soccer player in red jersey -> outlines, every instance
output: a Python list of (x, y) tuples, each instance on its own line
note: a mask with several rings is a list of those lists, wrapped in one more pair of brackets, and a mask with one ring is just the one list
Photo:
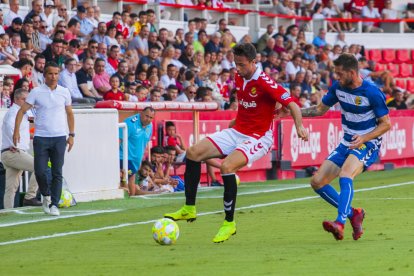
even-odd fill
[(265, 156), (271, 148), (273, 141), (273, 132), (271, 126), (277, 101), (289, 110), (293, 117), (298, 135), (302, 139), (307, 141), (309, 135), (302, 124), (302, 118), (300, 109), (285, 89), (277, 84), (259, 68), (256, 65), (256, 49), (252, 44), (247, 43), (234, 46), (235, 61), (237, 70), (236, 81), (237, 96), (239, 101), (238, 113), (232, 127), (215, 133), (187, 149), (185, 179), (185, 189), (186, 203), (181, 209), (174, 213), (168, 213), (163, 216), (175, 220), (195, 221), (196, 217), (196, 210), (195, 205), (197, 189), (200, 180), (201, 168), (201, 162), (212, 158), (225, 157), (220, 168), (224, 184), (224, 202), (225, 220), (212, 242), (223, 242), (236, 233), (236, 225), (234, 219), (234, 215), (237, 191), (236, 172), (243, 167)]

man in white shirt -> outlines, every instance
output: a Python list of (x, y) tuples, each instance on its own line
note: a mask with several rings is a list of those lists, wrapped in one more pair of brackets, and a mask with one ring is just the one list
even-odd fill
[[(15, 146), (13, 142), (13, 135), (15, 124), (16, 115), (23, 104), (29, 93), (26, 89), (21, 88), (16, 90), (14, 93), (14, 104), (10, 107), (3, 120), (2, 135), (1, 159), (6, 171), (6, 178), (4, 200), (4, 207), (5, 209), (14, 207), (14, 198), (19, 186), (19, 178), (23, 171), (34, 172), (34, 157), (27, 152), (30, 148), (30, 125), (27, 114), (24, 114), (23, 120), (20, 126), (21, 139), (19, 143)], [(26, 194), (23, 203), (26, 206), (41, 206), (41, 202), (36, 199), (36, 194), (38, 187), (34, 174), (32, 174)]]
[[(25, 113), (30, 109), (34, 107), (36, 112), (35, 129), (33, 144), (35, 154), (34, 159), (34, 167), (36, 179), (38, 183), (40, 191), (43, 197), (43, 211), (47, 214), (54, 216), (59, 216), (58, 203), (62, 193), (62, 180), (63, 182), (62, 170), (66, 146), (68, 143), (68, 152), (73, 148), (75, 134), (74, 131), (74, 117), (71, 105), (72, 103), (70, 93), (68, 89), (58, 85), (59, 71), (59, 66), (53, 62), (48, 62), (45, 67), (45, 84), (39, 87), (32, 89), (25, 102), (17, 113), (13, 137), (13, 143), (16, 147), (21, 140), (20, 131), (20, 126)], [(52, 177), (51, 185), (49, 188), (47, 173), (49, 159), (51, 163)], [(67, 139), (68, 132), (69, 128), (69, 135)]]
[(299, 54), (295, 54), (292, 58), (292, 60), (287, 63), (286, 66), (286, 73), (289, 81), (294, 81), (295, 77), (296, 77), (296, 73), (303, 70), (304, 69), (300, 66), (301, 60), (301, 55)]
[(176, 66), (172, 64), (169, 64), (167, 67), (167, 74), (162, 75), (160, 81), (163, 83), (164, 87), (168, 87), (170, 85), (176, 85), (176, 81), (175, 77), (177, 76), (178, 71)]
[(72, 58), (68, 58), (65, 62), (65, 68), (67, 68), (60, 72), (58, 84), (62, 86), (68, 89), (69, 89), (73, 103), (93, 103), (97, 102), (94, 99), (84, 98), (80, 90), (79, 89), (77, 80), (76, 76), (77, 62), (76, 60)]
[(175, 100), (175, 101), (180, 102), (192, 102), (196, 101), (194, 100), (196, 95), (197, 89), (194, 85), (190, 85), (186, 87), (183, 93), (178, 96)]
[(23, 22), (23, 18), (18, 14), (19, 8), (19, 0), (10, 0), (9, 5), (10, 5), (10, 9), (8, 13), (5, 16), (4, 21), (4, 25), (7, 26), (11, 26), (13, 19), (17, 17), (21, 18)]
[[(362, 16), (363, 18), (374, 19), (381, 19), (381, 15), (379, 13), (378, 8), (375, 8), (374, 5), (375, 4), (374, 0), (369, 0), (366, 6), (363, 7), (362, 12)], [(373, 22), (363, 22), (363, 31), (366, 32), (383, 32), (383, 29), (380, 28), (375, 26)]]

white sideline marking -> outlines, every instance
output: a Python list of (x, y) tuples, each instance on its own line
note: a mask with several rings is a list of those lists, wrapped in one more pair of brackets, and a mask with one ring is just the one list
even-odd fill
[[(274, 188), (275, 189), (260, 190), (248, 192), (243, 192), (237, 193), (237, 196), (246, 195), (251, 195), (265, 193), (269, 193), (279, 191), (284, 191), (300, 189), (304, 188), (308, 188), (311, 186), (308, 184), (296, 184), (296, 185), (292, 187)], [(182, 197), (163, 197), (165, 196), (158, 197), (161, 195), (167, 195), (165, 194), (155, 194), (153, 195), (148, 195), (134, 196), (134, 198), (153, 199), (170, 200), (177, 199), (182, 200)], [(221, 195), (217, 195), (219, 196), (197, 196), (197, 199), (209, 199), (220, 198), (224, 197)], [(222, 189), (221, 187), (217, 187), (217, 188)], [(178, 192), (181, 193), (185, 193), (183, 192)]]
[[(73, 235), (83, 234), (115, 229), (131, 226), (154, 223), (156, 219), (153, 220), (143, 221), (116, 225), (90, 229), (89, 230), (75, 231), (60, 233), (49, 235), (34, 237), (22, 239), (3, 242), (0, 242), (0, 246), (12, 244), (22, 243), (32, 241), (41, 240), (59, 237), (63, 237)], [(265, 207), (279, 204), (295, 202), (307, 200), (312, 199), (319, 198), (319, 196), (310, 196), (306, 197), (292, 199), (261, 204), (257, 204), (243, 207), (236, 208), (236, 210), (241, 210), (261, 207)], [(414, 180), (410, 182), (407, 182), (374, 187), (370, 188), (365, 188), (356, 190), (353, 192), (361, 192), (402, 186), (414, 184)], [(224, 211), (220, 210), (218, 211), (213, 211), (209, 212), (199, 213), (198, 216), (203, 216), (213, 214), (221, 213)]]
[[(43, 218), (39, 218), (32, 220), (17, 222), (2, 224), (0, 224), (0, 228), (20, 225), (34, 223), (40, 222), (47, 221), (62, 219), (75, 217), (79, 217), (93, 215), (97, 214), (110, 213), (122, 211), (122, 209), (115, 209), (113, 210), (109, 210), (91, 211), (87, 211), (86, 209), (85, 213), (69, 215), (53, 216), (55, 217), (50, 216)], [(19, 211), (15, 213), (21, 213), (21, 211)], [(29, 213), (32, 214), (37, 214), (35, 213)]]

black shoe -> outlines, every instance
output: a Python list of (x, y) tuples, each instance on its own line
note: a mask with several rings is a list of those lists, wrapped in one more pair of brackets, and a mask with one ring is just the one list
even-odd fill
[(30, 198), (32, 199), (24, 199), (23, 202), (23, 206), (42, 206), (42, 203), (35, 198)]
[(211, 184), (211, 186), (222, 186), (224, 185), (219, 182), (219, 181), (215, 180), (217, 181), (212, 181)]

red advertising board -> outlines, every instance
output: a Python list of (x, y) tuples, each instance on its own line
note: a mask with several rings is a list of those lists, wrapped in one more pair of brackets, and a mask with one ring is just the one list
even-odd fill
[[(315, 165), (320, 165), (329, 154), (339, 143), (343, 135), (340, 118), (313, 118), (311, 119), (304, 119), (304, 125), (309, 133), (309, 141), (305, 142), (298, 138), (294, 124), (292, 120), (283, 120), (280, 122), (281, 156), (281, 160), (288, 160), (292, 162), (292, 166), (297, 167), (303, 167)], [(391, 116), (392, 128), (383, 136), (383, 140), (381, 148), (381, 161), (389, 161), (399, 159), (406, 159), (414, 157), (414, 122), (406, 117), (398, 116)]]

